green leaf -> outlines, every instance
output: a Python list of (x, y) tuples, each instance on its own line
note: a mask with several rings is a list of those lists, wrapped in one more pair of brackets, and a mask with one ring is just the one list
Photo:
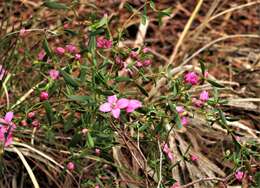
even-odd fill
[(208, 79), (207, 80), (211, 85), (216, 87), (219, 88), (223, 88), (226, 87), (212, 80)]
[(219, 111), (218, 109), (221, 120), (224, 125), (227, 125), (227, 121), (225, 116), (222, 110), (219, 109)]
[(107, 17), (103, 17), (102, 19), (97, 22), (96, 22), (93, 24), (89, 26), (89, 29), (92, 31), (94, 31), (104, 26), (105, 24), (106, 26), (107, 20), (108, 22)]
[(177, 128), (180, 129), (184, 126), (182, 125), (180, 117), (178, 113), (177, 112), (175, 119), (176, 125), (177, 123)]
[(124, 7), (130, 12), (133, 12), (134, 8), (128, 3), (126, 3), (128, 2), (124, 3)]
[(150, 0), (150, 6), (154, 12), (155, 10), (156, 12), (155, 5), (155, 4), (153, 0)]
[(82, 96), (72, 95), (67, 97), (69, 98), (76, 101), (84, 102), (88, 102), (92, 100), (93, 99), (89, 96)]
[(119, 77), (121, 76), (115, 78), (116, 83), (117, 82), (130, 82), (134, 80), (128, 77)]
[(69, 147), (76, 147), (76, 145), (80, 143), (82, 141), (82, 137), (81, 134), (76, 133), (72, 138), (69, 144)]
[(142, 14), (141, 17), (141, 22), (144, 26), (146, 24), (147, 20), (147, 16)]
[(255, 177), (256, 187), (260, 187), (260, 172), (256, 172)]
[(88, 49), (90, 52), (94, 52), (96, 49), (96, 36), (94, 35), (89, 34), (91, 35), (90, 38), (89, 42), (88, 43)]
[(88, 131), (87, 136), (87, 142), (89, 147), (92, 148), (94, 147), (94, 141), (90, 133)]
[(64, 29), (64, 32), (70, 34), (71, 36), (75, 36), (79, 34), (78, 33), (72, 30), (68, 29)]
[(45, 1), (43, 5), (51, 9), (64, 10), (68, 9), (67, 5), (63, 3), (60, 3), (56, 1), (52, 1), (48, 0), (46, 1)]
[(43, 42), (43, 47), (48, 57), (52, 57), (52, 52), (50, 48), (49, 47), (47, 39), (45, 38)]
[(143, 94), (147, 97), (149, 96), (149, 95), (143, 87), (136, 83), (135, 84), (142, 93)]
[(202, 59), (201, 61), (200, 59), (199, 64), (200, 62), (200, 67), (202, 72), (203, 78), (205, 74), (205, 65)]
[(45, 101), (43, 104), (46, 112), (47, 118), (50, 126), (52, 123), (53, 117), (53, 113), (52, 108), (49, 102), (50, 101)]
[(60, 70), (60, 72), (62, 75), (66, 83), (70, 85), (75, 88), (76, 88), (80, 85), (75, 81), (76, 80), (72, 78), (68, 73), (63, 70)]

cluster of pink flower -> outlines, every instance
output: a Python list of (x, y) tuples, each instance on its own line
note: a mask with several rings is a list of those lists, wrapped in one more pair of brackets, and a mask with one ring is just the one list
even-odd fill
[[(209, 93), (206, 91), (202, 91), (200, 94), (199, 99), (195, 98), (192, 99), (192, 103), (197, 107), (202, 107), (205, 103), (206, 102), (208, 101), (209, 97)], [(189, 72), (185, 74), (184, 78), (185, 82), (191, 84), (191, 85), (195, 85), (198, 84), (199, 80), (199, 76), (194, 72)], [(208, 72), (205, 72), (205, 77), (208, 77)]]
[(102, 36), (101, 37), (97, 37), (96, 42), (96, 44), (98, 48), (107, 49), (112, 47), (112, 40), (109, 40)]
[(79, 52), (76, 46), (71, 44), (69, 44), (64, 47), (66, 48), (61, 47), (57, 47), (55, 50), (55, 53), (58, 55), (63, 56), (65, 53), (66, 52), (74, 55), (75, 60), (80, 60), (81, 58), (81, 54), (79, 54)]
[(120, 114), (120, 111), (123, 109), (125, 109), (127, 113), (128, 113), (132, 112), (138, 108), (142, 107), (142, 103), (138, 100), (132, 99), (120, 98), (122, 99), (117, 99), (116, 95), (112, 95), (114, 96), (108, 96), (107, 102), (103, 104), (99, 107), (99, 110), (102, 112), (111, 112), (111, 113), (114, 118), (119, 118)]
[(209, 97), (209, 93), (206, 91), (202, 91), (200, 94), (199, 99), (195, 98), (192, 99), (192, 102), (195, 106), (200, 108), (201, 107), (208, 101)]
[(173, 159), (173, 153), (171, 152), (169, 146), (168, 148), (168, 144), (164, 143), (163, 146), (163, 152), (167, 155), (168, 159), (172, 161)]
[(5, 119), (0, 118), (0, 140), (4, 145), (6, 147), (12, 144), (13, 140), (13, 132), (16, 127), (16, 125), (12, 122), (13, 116), (13, 112), (7, 112), (4, 118)]
[(53, 80), (57, 80), (59, 77), (59, 71), (54, 69), (50, 69), (52, 70), (49, 70), (49, 75)]
[(26, 120), (22, 120), (20, 123), (21, 126), (28, 126), (28, 123), (32, 125), (32, 127), (39, 128), (40, 126), (40, 124), (39, 120), (36, 119), (36, 113), (35, 111), (31, 111), (33, 112), (29, 112), (27, 115), (27, 119)]
[[(140, 68), (138, 67), (144, 67), (148, 66), (152, 64), (152, 61), (150, 59), (140, 60), (140, 58), (138, 56), (138, 52), (134, 51), (131, 51), (130, 53), (130, 57), (134, 59), (135, 61), (136, 59), (136, 65), (135, 63), (136, 67)], [(149, 52), (150, 50), (149, 48), (145, 47), (142, 51), (144, 54)]]
[(188, 120), (187, 116), (184, 115), (186, 114), (183, 106), (178, 106), (177, 105), (176, 110), (178, 113), (181, 119), (181, 123), (184, 127), (185, 126), (188, 124)]

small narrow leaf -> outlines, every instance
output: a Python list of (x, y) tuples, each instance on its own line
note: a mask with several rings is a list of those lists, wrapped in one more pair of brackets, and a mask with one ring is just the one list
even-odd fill
[(45, 38), (43, 42), (43, 47), (48, 57), (51, 57), (52, 56), (52, 52), (50, 48), (49, 47), (47, 39)]
[(80, 85), (75, 81), (76, 80), (72, 78), (68, 73), (63, 70), (60, 70), (61, 73), (66, 83), (76, 88)]
[(201, 60), (198, 62), (200, 63), (200, 67), (202, 72), (203, 78), (205, 74), (205, 65), (203, 61)]
[(90, 133), (88, 131), (87, 136), (87, 142), (89, 147), (93, 148), (94, 146), (94, 141)]
[(52, 124), (53, 114), (52, 108), (49, 102), (50, 101), (46, 101), (43, 103), (46, 113), (49, 124), (50, 126)]
[(47, 7), (47, 8), (60, 10), (64, 10), (68, 9), (67, 5), (63, 3), (60, 3), (56, 1), (52, 1), (48, 0), (46, 1), (45, 1), (43, 5)]
[(208, 80), (210, 79), (206, 80), (213, 86), (220, 88), (223, 88), (226, 87), (212, 80)]
[(135, 84), (142, 93), (143, 94), (147, 97), (149, 96), (149, 95), (143, 87), (136, 83)]

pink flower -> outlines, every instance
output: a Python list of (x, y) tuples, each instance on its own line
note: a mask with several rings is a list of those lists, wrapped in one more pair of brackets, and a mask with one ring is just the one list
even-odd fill
[(170, 188), (181, 188), (180, 183), (179, 182), (175, 182)]
[(6, 71), (0, 63), (0, 80), (2, 80), (3, 79), (6, 72)]
[(129, 101), (128, 99), (122, 98), (118, 100), (116, 96), (117, 95), (112, 95), (114, 96), (109, 96), (107, 102), (103, 104), (99, 107), (99, 110), (102, 112), (111, 112), (113, 117), (115, 118), (119, 118), (121, 109), (123, 109), (127, 107), (128, 107)]
[(179, 114), (182, 114), (184, 111), (184, 107), (182, 106), (178, 106), (177, 105), (176, 110)]
[(209, 93), (206, 91), (202, 91), (200, 94), (200, 95), (199, 99), (204, 102), (206, 102), (209, 98)]
[(83, 135), (86, 135), (87, 134), (89, 130), (87, 128), (83, 128), (81, 131)]
[(152, 64), (152, 61), (149, 59), (145, 60), (144, 59), (143, 64), (144, 66), (148, 66)]
[(42, 50), (38, 53), (37, 58), (38, 56), (38, 60), (42, 61), (44, 58), (46, 54), (44, 50)]
[(142, 107), (142, 103), (138, 100), (132, 99), (130, 100), (129, 101), (129, 102), (127, 106), (126, 111), (128, 113), (132, 112), (138, 108)]
[(199, 158), (195, 155), (191, 155), (191, 161), (197, 161)]
[(73, 171), (75, 168), (75, 164), (73, 162), (69, 162), (67, 165), (67, 169), (71, 171)]
[(138, 52), (134, 51), (131, 51), (130, 53), (130, 57), (133, 58), (137, 58), (138, 56)]
[(184, 127), (185, 126), (189, 123), (188, 122), (187, 116), (186, 118), (185, 116), (181, 118), (181, 123)]
[(97, 46), (98, 48), (102, 48), (107, 49), (112, 47), (112, 40), (105, 39), (104, 37), (98, 37), (96, 41), (97, 42)]
[(194, 99), (193, 97), (192, 102), (195, 106), (199, 108), (203, 106), (204, 103), (202, 103), (204, 102), (195, 98)]
[(35, 120), (31, 123), (33, 127), (38, 128), (40, 127), (40, 123), (39, 120)]
[(168, 158), (171, 162), (173, 160), (173, 156), (172, 152), (168, 152), (167, 155)]
[(54, 69), (52, 69), (49, 71), (49, 75), (53, 80), (57, 80), (59, 76), (59, 71)]
[(207, 71), (205, 71), (204, 76), (206, 78), (208, 78), (209, 74), (209, 72)]
[(196, 85), (198, 83), (199, 79), (198, 75), (194, 72), (188, 72), (184, 77), (186, 83), (193, 84), (191, 85)]
[(28, 124), (26, 120), (22, 120), (20, 123), (21, 126), (27, 126)]
[(163, 152), (167, 155), (168, 159), (172, 161), (173, 160), (173, 156), (172, 151), (171, 153), (169, 146), (168, 148), (168, 144), (164, 143), (166, 144), (163, 144)]
[(243, 177), (244, 179), (245, 173), (241, 171), (237, 171), (235, 174), (235, 178), (239, 181), (242, 181)]
[(95, 151), (95, 153), (98, 157), (100, 155), (101, 151), (100, 149), (96, 148)]
[(169, 151), (170, 153), (170, 150), (168, 146), (168, 144), (163, 144), (163, 152), (167, 154)]
[(28, 31), (24, 28), (22, 28), (19, 33), (20, 37), (25, 37), (27, 35)]
[(138, 60), (138, 62), (137, 60), (135, 65), (137, 66), (135, 67), (142, 67), (143, 65), (143, 63), (142, 62)]
[(69, 44), (65, 46), (67, 52), (70, 53), (76, 53), (77, 49), (77, 47), (75, 45)]
[(60, 55), (64, 55), (65, 51), (65, 49), (61, 47), (57, 47), (55, 50), (56, 54)]
[(48, 92), (44, 91), (43, 90), (40, 94), (40, 101), (43, 101), (48, 100), (49, 96)]
[(8, 146), (12, 144), (13, 140), (13, 138), (12, 134), (14, 130), (16, 127), (16, 125), (12, 122), (13, 116), (13, 112), (9, 112), (5, 115), (4, 119), (0, 118), (0, 141), (3, 142), (4, 142), (4, 146)]
[(151, 50), (147, 47), (143, 48), (143, 53), (147, 53)]
[(36, 114), (36, 112), (35, 111), (31, 111), (33, 112), (29, 112), (27, 115), (27, 118), (30, 119), (31, 119), (35, 118)]
[(81, 54), (75, 54), (75, 58), (76, 60), (80, 60), (81, 58)]
[(100, 186), (98, 185), (96, 185), (95, 188), (100, 188)]

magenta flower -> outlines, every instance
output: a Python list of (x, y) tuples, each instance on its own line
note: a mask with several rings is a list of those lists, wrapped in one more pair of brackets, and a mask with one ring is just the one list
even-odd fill
[(191, 155), (191, 161), (197, 161), (199, 158), (195, 155)]
[(40, 127), (40, 123), (39, 120), (35, 120), (31, 123), (34, 128), (39, 128)]
[(25, 37), (26, 36), (28, 31), (24, 28), (22, 28), (19, 33), (20, 38), (21, 37)]
[(142, 53), (147, 53), (151, 50), (147, 47), (146, 47), (145, 48), (144, 47), (142, 51), (144, 52)]
[(43, 90), (40, 94), (40, 101), (43, 101), (48, 100), (49, 96), (48, 92), (44, 91)]
[(67, 169), (71, 171), (73, 171), (75, 168), (75, 164), (73, 162), (69, 162), (67, 165)]
[(193, 97), (192, 102), (194, 105), (195, 106), (199, 108), (203, 106), (204, 103), (202, 103), (204, 102), (195, 98), (194, 99)]
[(188, 122), (187, 116), (186, 118), (185, 116), (181, 118), (181, 123), (184, 127), (185, 126), (189, 123)]
[(134, 51), (131, 51), (130, 53), (130, 57), (135, 59), (136, 58), (138, 57), (138, 52)]
[(29, 112), (27, 115), (27, 118), (30, 119), (34, 119), (36, 115), (36, 112), (35, 111), (31, 111), (33, 112)]
[(169, 146), (168, 148), (168, 144), (163, 144), (163, 152), (167, 155), (168, 159), (172, 161), (173, 160), (173, 156), (172, 151), (171, 153)]
[(143, 64), (144, 66), (148, 66), (152, 64), (152, 61), (149, 59), (145, 60), (144, 59)]
[(38, 56), (38, 60), (42, 61), (44, 58), (46, 54), (44, 50), (42, 50), (38, 53), (37, 58)]
[(53, 80), (57, 80), (59, 76), (59, 71), (54, 69), (52, 69), (49, 71), (49, 75)]
[(57, 47), (55, 50), (56, 54), (60, 55), (64, 55), (65, 51), (65, 49), (61, 47)]
[(123, 109), (127, 107), (128, 107), (129, 101), (128, 99), (122, 98), (118, 100), (116, 96), (117, 95), (112, 95), (114, 96), (109, 96), (107, 100), (108, 102), (105, 103), (100, 106), (99, 109), (102, 112), (111, 112), (112, 116), (115, 118), (119, 118), (121, 109)]
[(209, 97), (209, 93), (206, 91), (202, 91), (200, 94), (200, 95), (199, 99), (204, 102), (208, 101)]
[(80, 60), (81, 58), (81, 54), (75, 54), (75, 58), (76, 60)]
[(245, 173), (241, 171), (237, 171), (235, 174), (235, 178), (239, 181), (242, 181), (243, 177), (244, 179)]
[(143, 65), (143, 63), (142, 62), (138, 60), (138, 62), (137, 60), (135, 65), (137, 66), (135, 67), (142, 67)]
[(179, 182), (175, 182), (170, 188), (181, 188), (180, 183)]
[(126, 111), (128, 113), (132, 112), (138, 108), (142, 107), (142, 103), (138, 100), (132, 99), (130, 100), (129, 101), (129, 102), (127, 106)]
[(186, 83), (193, 84), (191, 85), (196, 85), (198, 83), (199, 79), (198, 75), (194, 72), (188, 72), (184, 77)]
[(104, 37), (98, 37), (96, 41), (97, 42), (97, 46), (98, 48), (102, 48), (107, 49), (112, 47), (112, 40), (105, 39)]
[(13, 116), (13, 112), (7, 112), (4, 118), (5, 119), (0, 118), (0, 141), (4, 142), (4, 146), (8, 146), (12, 144), (13, 140), (13, 138), (12, 134), (14, 130), (16, 127), (16, 125), (12, 122)]
[(69, 44), (65, 46), (67, 52), (70, 53), (76, 53), (77, 49), (77, 47), (75, 45)]
[(177, 105), (176, 110), (179, 114), (182, 114), (184, 111), (184, 107), (182, 106), (178, 106)]
[(98, 157), (100, 155), (101, 151), (100, 149), (96, 148), (95, 151), (95, 153)]

